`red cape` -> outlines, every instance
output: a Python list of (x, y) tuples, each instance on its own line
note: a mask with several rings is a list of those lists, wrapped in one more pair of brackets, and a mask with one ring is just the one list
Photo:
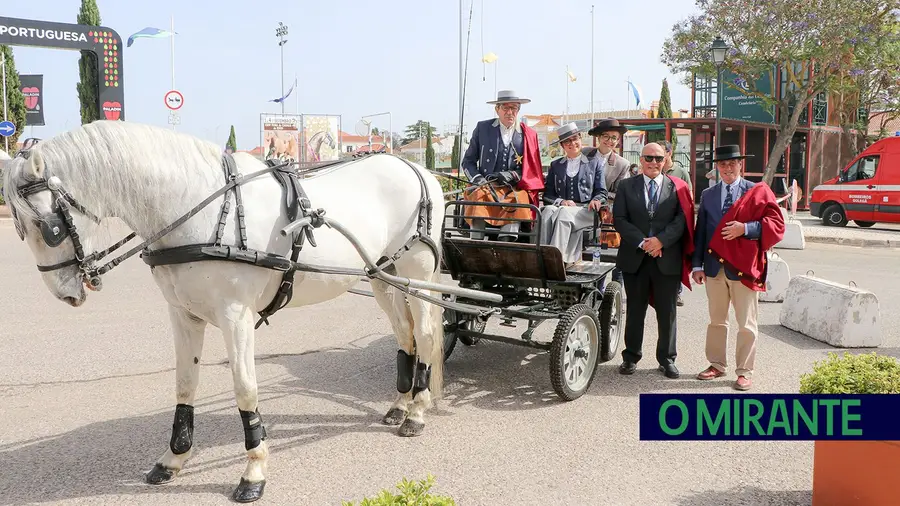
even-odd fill
[(694, 250), (695, 218), (694, 205), (693, 199), (689, 188), (685, 182), (679, 178), (666, 175), (675, 185), (676, 191), (680, 205), (684, 214), (686, 223), (686, 230), (681, 240), (682, 251), (683, 253), (681, 278), (682, 284), (690, 290), (692, 290), (691, 282), (692, 262), (692, 257)]
[[(719, 262), (735, 271), (744, 285), (755, 291), (765, 291), (767, 272), (766, 252), (783, 239), (785, 228), (784, 218), (778, 205), (774, 193), (766, 183), (758, 183), (740, 197), (723, 217), (709, 243), (709, 251)], [(760, 238), (756, 241), (743, 236), (732, 240), (725, 240), (721, 233), (722, 228), (730, 221), (746, 222), (759, 221), (761, 225)]]
[(539, 207), (538, 198), (538, 192), (544, 189), (544, 179), (540, 153), (540, 148), (536, 131), (522, 122), (521, 124), (524, 140), (523, 167), (522, 176), (517, 185), (517, 189), (527, 191), (532, 205)]
[[(685, 182), (679, 178), (666, 175), (675, 185), (676, 193), (680, 205), (685, 217), (686, 229), (680, 240), (683, 254), (682, 261), (681, 281), (684, 286), (691, 290), (692, 255), (694, 250), (695, 216), (693, 199), (690, 190)], [(649, 305), (655, 308), (652, 293), (649, 298)]]

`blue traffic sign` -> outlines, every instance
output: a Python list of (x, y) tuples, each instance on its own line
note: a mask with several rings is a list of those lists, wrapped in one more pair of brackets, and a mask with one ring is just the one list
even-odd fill
[(0, 124), (0, 136), (9, 137), (16, 133), (16, 128), (14, 124), (10, 121), (2, 121)]

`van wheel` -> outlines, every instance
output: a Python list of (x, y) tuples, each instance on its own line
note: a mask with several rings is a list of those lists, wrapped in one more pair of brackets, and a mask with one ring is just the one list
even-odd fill
[(839, 204), (833, 204), (823, 211), (822, 218), (823, 225), (828, 226), (835, 226), (842, 227), (847, 225), (847, 219), (844, 212)]
[(864, 228), (868, 228), (874, 226), (876, 222), (870, 221), (866, 221), (854, 220), (855, 224), (860, 227)]

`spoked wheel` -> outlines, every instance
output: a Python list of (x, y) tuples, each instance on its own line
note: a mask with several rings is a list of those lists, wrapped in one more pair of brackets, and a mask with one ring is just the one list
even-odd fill
[(586, 304), (578, 304), (570, 307), (559, 320), (550, 349), (550, 375), (554, 390), (563, 400), (571, 401), (581, 397), (591, 384), (596, 373), (600, 349), (600, 331), (597, 313)]
[[(452, 309), (444, 308), (443, 313), (444, 339), (444, 362), (448, 359), (454, 350), (457, 342), (457, 340), (468, 346), (473, 346), (481, 339), (477, 337), (465, 336), (458, 336), (457, 329), (471, 330), (477, 332), (484, 332), (487, 323), (479, 319), (461, 315)], [(444, 300), (453, 300), (449, 297), (445, 295)]]
[(606, 362), (612, 360), (616, 357), (622, 343), (624, 332), (624, 306), (622, 294), (622, 287), (617, 281), (612, 281), (605, 288), (599, 312), (599, 318), (601, 341), (600, 362)]

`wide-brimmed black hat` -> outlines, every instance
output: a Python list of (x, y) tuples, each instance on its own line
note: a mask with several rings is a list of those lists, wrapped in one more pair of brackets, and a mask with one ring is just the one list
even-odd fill
[(557, 131), (558, 139), (553, 141), (551, 144), (556, 144), (561, 143), (571, 138), (580, 136), (580, 130), (574, 122), (571, 122), (560, 127)]
[(614, 118), (608, 118), (603, 120), (602, 120), (596, 125), (588, 131), (589, 135), (594, 136), (599, 136), (602, 132), (609, 131), (616, 131), (623, 135), (628, 131), (627, 127), (623, 126)]
[(489, 104), (514, 103), (523, 104), (528, 104), (531, 100), (523, 97), (519, 97), (514, 90), (499, 90), (496, 98), (498, 99), (486, 102)]
[(712, 161), (714, 162), (735, 159), (744, 159), (755, 155), (749, 155), (741, 154), (740, 147), (739, 145), (723, 145), (715, 148)]

